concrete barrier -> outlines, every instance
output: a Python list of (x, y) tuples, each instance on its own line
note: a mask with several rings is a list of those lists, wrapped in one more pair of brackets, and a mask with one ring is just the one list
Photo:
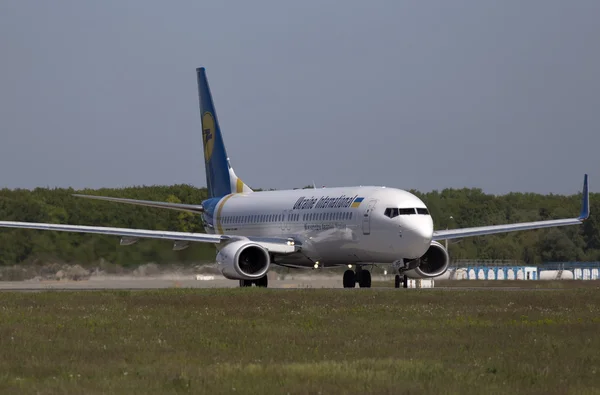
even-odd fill
[(434, 288), (434, 283), (435, 283), (434, 279), (408, 279), (406, 288)]

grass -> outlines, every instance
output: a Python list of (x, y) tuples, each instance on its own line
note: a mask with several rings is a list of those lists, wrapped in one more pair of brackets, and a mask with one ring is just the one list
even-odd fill
[(547, 291), (429, 290), (326, 289), (284, 290), (245, 288), (229, 289), (80, 292), (0, 293), (0, 393), (86, 393), (169, 394), (182, 393), (329, 394), (358, 393), (397, 394), (484, 394), (493, 393), (532, 394), (600, 393), (600, 288), (571, 289)]

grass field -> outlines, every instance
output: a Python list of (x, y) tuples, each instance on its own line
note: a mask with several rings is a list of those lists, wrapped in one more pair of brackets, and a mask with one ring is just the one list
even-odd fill
[(176, 289), (153, 291), (0, 293), (0, 394), (27, 393), (125, 393), (129, 394), (174, 393), (339, 394), (343, 393), (410, 394), (428, 393), (441, 394), (582, 394), (600, 393), (600, 288), (552, 290), (384, 290), (380, 289), (290, 290), (245, 288), (192, 290)]

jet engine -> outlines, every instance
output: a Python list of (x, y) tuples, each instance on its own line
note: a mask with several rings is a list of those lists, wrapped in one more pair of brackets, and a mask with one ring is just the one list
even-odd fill
[(417, 259), (406, 262), (407, 269), (403, 274), (410, 278), (415, 279), (430, 278), (439, 276), (445, 273), (450, 263), (450, 259), (447, 250), (439, 243), (435, 241), (432, 241), (430, 246), (424, 255)]
[(267, 250), (260, 245), (252, 242), (240, 240), (230, 243), (221, 249), (217, 255), (216, 260), (219, 268), (224, 277), (234, 280), (255, 280), (264, 276), (270, 268), (270, 256)]

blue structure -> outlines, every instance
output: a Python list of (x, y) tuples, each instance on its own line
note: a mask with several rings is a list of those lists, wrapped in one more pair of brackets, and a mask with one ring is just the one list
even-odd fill
[[(556, 273), (545, 275), (546, 279), (562, 279), (564, 270), (572, 273), (572, 278), (576, 280), (600, 280), (600, 262), (550, 262), (542, 264), (538, 266), (527, 265), (521, 262), (505, 260), (464, 260), (454, 262), (451, 268), (455, 269), (454, 274), (451, 278), (458, 276), (463, 279), (476, 280), (540, 280), (542, 277), (541, 273), (545, 271), (552, 271)], [(570, 273), (568, 278), (571, 278)]]
[(466, 270), (466, 279), (505, 280), (538, 280), (538, 268), (534, 266), (470, 266), (462, 267), (458, 266), (457, 270), (463, 269)]
[(573, 280), (596, 280), (600, 279), (600, 262), (548, 262), (538, 267), (538, 274), (544, 271), (558, 271), (558, 278), (562, 278), (562, 272), (569, 271), (573, 273)]

